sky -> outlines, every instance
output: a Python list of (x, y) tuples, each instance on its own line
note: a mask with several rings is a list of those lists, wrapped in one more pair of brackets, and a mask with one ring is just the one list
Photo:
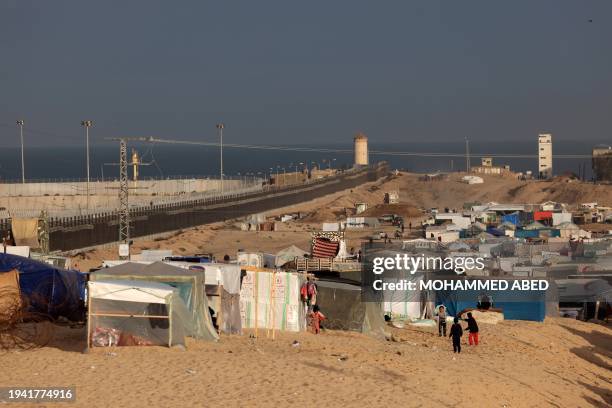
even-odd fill
[(216, 141), (216, 122), (225, 122), (225, 142), (280, 145), (350, 143), (356, 130), (365, 132), (373, 143), (457, 141), (467, 137), (476, 141), (533, 141), (541, 131), (552, 132), (556, 140), (612, 141), (612, 0), (576, 0), (348, 1), (260, 1), (58, 0), (51, 1), (1, 0), (0, 13), (0, 146), (12, 147), (20, 145), (15, 119), (24, 119), (28, 146), (57, 146), (81, 144), (84, 138), (80, 120), (93, 119), (92, 143), (119, 136), (151, 136), (184, 140)]

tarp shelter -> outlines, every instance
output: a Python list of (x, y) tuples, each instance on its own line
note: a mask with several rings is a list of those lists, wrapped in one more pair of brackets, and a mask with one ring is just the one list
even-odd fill
[(19, 256), (0, 253), (0, 273), (15, 270), (19, 271), (19, 283), (22, 296), (27, 300), (29, 311), (48, 315), (53, 318), (64, 317), (73, 321), (82, 321), (84, 317), (84, 302), (85, 296), (86, 274), (77, 271), (61, 269), (48, 264)]
[(534, 213), (534, 220), (537, 221), (545, 221), (552, 220), (553, 216), (553, 212), (551, 211), (537, 211), (535, 212)]
[(241, 322), (240, 305), (241, 267), (236, 264), (211, 263), (209, 264), (183, 264), (179, 267), (186, 267), (191, 270), (204, 270), (205, 274), (206, 293), (209, 306), (215, 310), (216, 314), (216, 322), (220, 330), (226, 333), (235, 334), (241, 333), (242, 327)]
[(243, 279), (240, 295), (240, 305), (243, 328), (260, 329), (271, 329), (285, 331), (301, 331), (305, 329), (305, 312), (300, 297), (300, 289), (305, 280), (304, 274), (285, 272), (278, 272), (271, 270), (247, 270), (246, 275)]
[[(509, 290), (483, 291), (472, 290), (458, 291), (451, 291), (445, 290), (435, 291), (436, 304), (443, 304), (446, 308), (449, 315), (453, 316), (465, 309), (470, 308), (476, 308), (479, 296), (488, 295), (492, 300), (495, 308), (503, 309), (504, 319), (509, 320), (518, 320), (543, 321), (546, 314), (546, 291), (513, 291)], [(512, 280), (509, 281), (511, 286)]]
[(101, 346), (164, 345), (185, 345), (185, 335), (195, 331), (191, 315), (181, 297), (177, 288), (159, 282), (114, 280), (97, 280), (88, 282), (88, 309), (87, 346)]
[(39, 248), (40, 246), (38, 240), (38, 218), (21, 218), (13, 217), (11, 220), (11, 228), (14, 241), (16, 246), (28, 246), (32, 248)]
[(190, 270), (177, 267), (160, 262), (150, 264), (134, 263), (129, 262), (110, 268), (104, 268), (90, 274), (90, 281), (97, 281), (102, 280), (109, 281), (116, 280), (139, 281), (145, 281), (161, 283), (177, 288), (180, 296), (190, 313), (191, 323), (185, 327), (191, 327), (194, 331), (188, 331), (186, 335), (199, 339), (213, 341), (218, 339), (218, 335), (213, 325), (208, 308), (208, 303), (205, 293), (205, 281), (204, 270)]
[(361, 292), (361, 286), (337, 282), (320, 280), (316, 282), (318, 291), (316, 302), (327, 319), (322, 323), (325, 328), (336, 330), (347, 330), (360, 332), (382, 338), (385, 337), (385, 325), (383, 308), (381, 302), (368, 302), (362, 301)]
[(20, 290), (19, 285), (19, 273), (15, 270), (0, 273), (0, 323), (7, 321), (15, 317), (15, 315), (22, 307)]
[(279, 251), (276, 255), (276, 261), (275, 263), (276, 267), (281, 267), (286, 264), (293, 261), (296, 257), (301, 258), (306, 254), (308, 254), (308, 251), (305, 251), (294, 245), (292, 245)]

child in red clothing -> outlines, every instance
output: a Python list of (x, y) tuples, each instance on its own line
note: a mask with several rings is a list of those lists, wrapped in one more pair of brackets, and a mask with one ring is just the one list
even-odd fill
[(325, 315), (321, 313), (318, 305), (314, 305), (313, 310), (310, 314), (311, 326), (312, 329), (314, 334), (319, 334), (320, 332), (320, 322), (326, 319)]

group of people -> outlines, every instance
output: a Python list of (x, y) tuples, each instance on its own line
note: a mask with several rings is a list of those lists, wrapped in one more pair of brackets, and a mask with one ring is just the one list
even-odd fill
[[(471, 312), (467, 312), (467, 319), (461, 319), (455, 316), (453, 325), (451, 327), (449, 336), (452, 340), (453, 350), (456, 354), (461, 352), (461, 338), (463, 335), (463, 329), (459, 322), (462, 320), (467, 322), (468, 340), (469, 345), (473, 345), (477, 346), (479, 342), (479, 329), (476, 321)], [(446, 321), (447, 315), (445, 306), (442, 305), (438, 307), (438, 329), (440, 337), (446, 337), (447, 329), (447, 325)]]

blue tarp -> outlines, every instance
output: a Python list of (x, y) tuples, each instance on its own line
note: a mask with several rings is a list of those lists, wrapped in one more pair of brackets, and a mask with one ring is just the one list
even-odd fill
[(517, 238), (538, 238), (539, 236), (539, 230), (527, 230), (519, 229), (521, 230), (516, 230), (514, 236)]
[(505, 236), (505, 231), (499, 229), (494, 227), (488, 227), (486, 231), (486, 232), (490, 234), (498, 237), (501, 236)]
[(447, 309), (449, 315), (454, 316), (459, 312), (467, 308), (476, 308), (479, 295), (485, 293), (491, 297), (495, 308), (499, 308), (503, 310), (504, 318), (508, 320), (518, 320), (543, 321), (546, 313), (545, 292), (541, 291), (513, 291), (508, 290), (504, 291), (479, 292), (477, 291), (436, 291), (436, 305), (443, 304)]
[(502, 221), (501, 223), (507, 222), (512, 224), (515, 225), (519, 225), (519, 214), (518, 212), (514, 212), (514, 213), (502, 216)]
[(19, 282), (22, 295), (27, 299), (29, 306), (29, 311), (46, 314), (55, 319), (61, 316), (73, 321), (81, 321), (84, 317), (84, 305), (86, 281), (86, 274), (77, 271), (61, 269), (45, 263), (14, 255), (0, 253), (0, 272), (6, 272), (16, 269), (19, 273)]

